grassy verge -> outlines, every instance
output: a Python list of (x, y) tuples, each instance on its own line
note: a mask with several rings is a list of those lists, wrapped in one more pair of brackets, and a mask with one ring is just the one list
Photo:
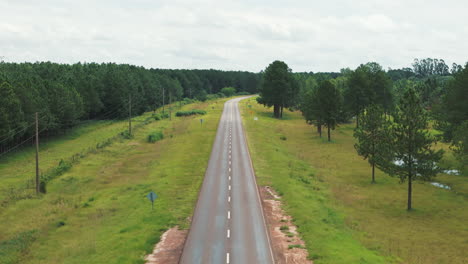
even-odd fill
[[(10, 206), (1, 209), (0, 218), (0, 236), (0, 263), (144, 263), (143, 256), (150, 251), (163, 231), (175, 225), (187, 226), (187, 219), (192, 213), (194, 204), (203, 178), (224, 100), (186, 105), (181, 110), (199, 109), (205, 111), (203, 128), (196, 117), (173, 117), (172, 122), (167, 119), (154, 122), (141, 127), (130, 140), (121, 139), (113, 144), (88, 155), (60, 177), (49, 183), (48, 194), (38, 199), (29, 199), (21, 200)], [(163, 131), (165, 139), (152, 143), (147, 142), (148, 135), (154, 131)], [(159, 197), (155, 202), (155, 210), (151, 211), (151, 204), (145, 196), (151, 190), (157, 193)], [(18, 234), (30, 234), (26, 238), (18, 237)]]
[[(417, 183), (414, 187), (414, 211), (409, 213), (405, 211), (406, 195), (406, 185), (399, 184), (398, 180), (387, 176), (380, 171), (376, 173), (377, 184), (371, 184), (371, 171), (367, 162), (357, 155), (354, 149), (353, 125), (344, 125), (332, 132), (333, 142), (329, 143), (324, 139), (318, 138), (314, 128), (305, 123), (300, 113), (286, 111), (284, 121), (271, 118), (271, 110), (257, 104), (253, 98), (242, 102), (243, 115), (254, 166), (261, 185), (272, 185), (282, 196), (285, 209), (294, 219), (305, 242), (310, 255), (316, 263), (426, 263), (466, 263), (466, 254), (468, 231), (468, 207), (466, 192), (467, 183), (466, 177), (442, 175), (436, 180), (454, 187), (454, 191), (443, 190), (426, 183)], [(256, 122), (254, 116), (259, 117)], [(246, 105), (252, 105), (251, 109)]]

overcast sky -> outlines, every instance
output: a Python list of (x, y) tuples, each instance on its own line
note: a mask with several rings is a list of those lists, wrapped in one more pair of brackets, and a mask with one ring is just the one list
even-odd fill
[(283, 60), (295, 71), (337, 71), (345, 67), (355, 68), (361, 63), (376, 61), (384, 67), (398, 68), (410, 66), (414, 58), (443, 58), (449, 65), (453, 62), (464, 64), (468, 59), (468, 0), (372, 0), (310, 1), (239, 0), (233, 1), (211, 0), (70, 0), (0, 0), (0, 55), (6, 61), (22, 62), (49, 61), (65, 63), (86, 62), (107, 62), (126, 63), (155, 68), (210, 68), (228, 70), (260, 71), (275, 59)]

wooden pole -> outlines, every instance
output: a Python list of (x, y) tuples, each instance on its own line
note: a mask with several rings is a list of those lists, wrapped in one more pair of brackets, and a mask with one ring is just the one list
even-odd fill
[(163, 116), (165, 112), (165, 90), (163, 87)]
[(129, 134), (131, 137), (132, 133), (132, 126), (131, 121), (132, 115), (131, 110), (132, 104), (131, 99), (131, 95), (129, 95)]
[(39, 166), (39, 129), (38, 131), (39, 125), (38, 116), (38, 112), (35, 113), (36, 127), (36, 194), (38, 195), (40, 192), (40, 183)]
[(169, 112), (170, 120), (172, 120), (172, 104), (171, 106), (172, 102), (171, 93), (169, 93), (169, 101), (170, 99), (169, 108)]

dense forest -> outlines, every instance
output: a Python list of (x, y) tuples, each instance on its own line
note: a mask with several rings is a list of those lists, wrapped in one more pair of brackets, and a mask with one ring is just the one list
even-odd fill
[(238, 93), (256, 93), (260, 76), (254, 73), (235, 71), (205, 70), (178, 70), (150, 69), (129, 65), (85, 63), (79, 63), (71, 65), (47, 62), (33, 63), (12, 63), (0, 62), (0, 153), (5, 152), (24, 141), (32, 139), (35, 129), (35, 113), (39, 112), (40, 126), (40, 131), (49, 135), (57, 134), (85, 120), (115, 119), (127, 117), (130, 99), (132, 111), (135, 115), (158, 108), (164, 103), (180, 100), (184, 98), (191, 98), (203, 101), (210, 94), (222, 96), (221, 89), (225, 87), (235, 87)]

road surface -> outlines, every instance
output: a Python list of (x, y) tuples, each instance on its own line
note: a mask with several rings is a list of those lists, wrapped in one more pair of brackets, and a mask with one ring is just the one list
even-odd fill
[(247, 145), (245, 139), (238, 106), (238, 102), (246, 97), (229, 100), (225, 103), (211, 155), (192, 221), (190, 229), (181, 258), (180, 263), (185, 264), (219, 264), (223, 263), (244, 264), (270, 264), (274, 263), (272, 251), (258, 191)]

